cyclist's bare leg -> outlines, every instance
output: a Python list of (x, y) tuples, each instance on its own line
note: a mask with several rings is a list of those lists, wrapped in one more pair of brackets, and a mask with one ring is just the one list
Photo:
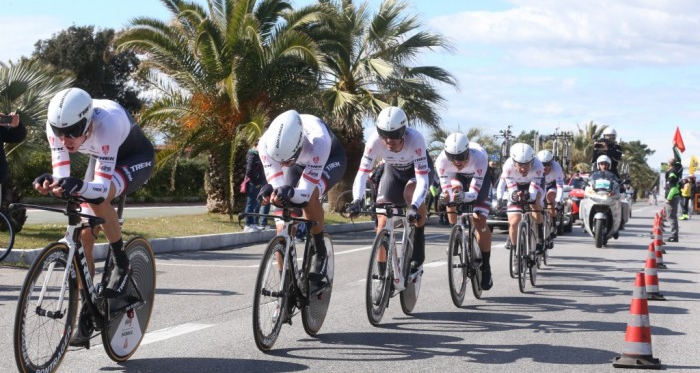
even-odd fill
[(457, 217), (458, 219), (456, 212), (457, 210), (456, 206), (447, 206), (446, 209), (448, 221), (449, 221), (451, 225), (453, 225), (457, 223)]
[[(413, 268), (419, 268), (423, 264), (425, 257), (425, 249), (424, 226), (426, 222), (427, 212), (427, 207), (424, 201), (418, 208), (418, 212), (420, 217), (416, 223), (415, 221), (415, 226), (413, 244), (413, 254), (411, 260)], [(416, 181), (409, 181), (404, 189), (404, 199), (407, 205), (410, 205), (416, 185)]]
[(556, 191), (552, 190), (548, 190), (546, 194), (546, 199), (548, 204), (548, 208), (549, 216), (553, 218), (556, 214), (555, 209), (555, 205)]
[[(96, 216), (107, 220), (101, 227), (104, 231), (105, 235), (110, 243), (116, 241), (121, 238), (121, 228), (118, 221), (118, 216), (116, 211), (111, 205), (111, 201), (115, 198), (116, 190), (115, 184), (111, 183), (110, 190), (106, 199), (100, 204), (89, 204), (90, 208)], [(93, 231), (86, 229), (81, 232), (81, 242), (85, 251), (85, 255), (91, 275), (95, 276), (95, 266), (93, 256), (93, 250), (95, 242), (95, 238), (100, 231), (100, 226)]]
[(492, 236), (492, 232), (488, 227), (486, 221), (486, 216), (483, 215), (477, 212), (472, 214), (472, 221), (474, 225), (478, 243), (481, 253), (491, 253)]
[(319, 188), (315, 188), (310, 198), (309, 202), (303, 209), (305, 218), (316, 222), (317, 224), (313, 225), (310, 230), (312, 234), (318, 234), (324, 232), (324, 211), (319, 196)]
[(509, 227), (509, 236), (511, 244), (515, 247), (517, 243), (517, 232), (518, 226), (522, 218), (522, 212), (507, 212)]

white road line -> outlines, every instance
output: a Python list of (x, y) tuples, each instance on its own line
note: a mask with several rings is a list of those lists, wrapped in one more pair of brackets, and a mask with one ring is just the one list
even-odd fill
[[(187, 323), (149, 332), (144, 336), (140, 345), (141, 346), (165, 340), (182, 335), (198, 331), (214, 326), (215, 325), (207, 324)], [(99, 347), (103, 345), (100, 344), (92, 347)]]

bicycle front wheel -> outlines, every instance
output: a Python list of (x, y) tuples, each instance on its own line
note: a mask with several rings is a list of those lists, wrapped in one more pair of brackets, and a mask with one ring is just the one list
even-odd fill
[(528, 242), (528, 232), (529, 228), (526, 223), (521, 222), (518, 228), (517, 243), (517, 257), (518, 279), (519, 289), (521, 293), (525, 292), (526, 277), (528, 265), (528, 252), (527, 248)]
[[(21, 373), (53, 372), (58, 369), (68, 349), (68, 345), (72, 334), (78, 309), (78, 289), (74, 267), (67, 263), (68, 247), (63, 243), (55, 242), (45, 247), (30, 267), (19, 295), (14, 326), (14, 353), (17, 366)], [(64, 278), (68, 266), (70, 275)]]
[(130, 278), (124, 294), (118, 298), (108, 300), (108, 308), (110, 313), (105, 320), (106, 324), (103, 329), (102, 338), (104, 348), (108, 356), (115, 362), (123, 362), (130, 358), (139, 346), (146, 333), (149, 324), (154, 302), (156, 283), (156, 271), (154, 254), (148, 241), (142, 237), (136, 237), (125, 243), (124, 250), (129, 259), (129, 263), (131, 271)]
[(366, 309), (369, 322), (374, 326), (378, 326), (388, 305), (390, 292), (390, 284), (391, 278), (390, 274), (389, 241), (389, 235), (386, 230), (382, 230), (376, 236), (370, 258), (367, 275), (366, 290)]
[(468, 280), (465, 248), (462, 239), (462, 227), (458, 225), (453, 226), (449, 241), (447, 257), (448, 277), (451, 297), (454, 305), (459, 308), (463, 305), (466, 289), (466, 285)]
[(310, 258), (304, 258), (304, 273), (306, 284), (306, 289), (309, 289), (307, 294), (308, 300), (307, 305), (303, 307), (301, 313), (303, 326), (306, 333), (310, 336), (315, 336), (322, 326), (325, 319), (331, 298), (334, 272), (334, 253), (332, 240), (329, 234), (325, 232), (324, 238), (327, 254), (327, 268), (326, 272), (327, 276), (320, 286), (309, 280), (309, 273), (311, 261)]
[(264, 352), (270, 350), (278, 337), (282, 324), (285, 320), (288, 300), (288, 289), (291, 280), (287, 270), (287, 276), (282, 276), (282, 267), (285, 251), (285, 239), (279, 236), (272, 239), (265, 250), (258, 270), (253, 305), (253, 333), (257, 347)]
[(14, 243), (15, 235), (14, 231), (10, 222), (7, 216), (0, 212), (0, 261), (4, 260), (8, 256), (12, 249)]
[(513, 278), (517, 278), (518, 272), (518, 253), (517, 246), (513, 244), (510, 245), (509, 254), (509, 269), (510, 277)]

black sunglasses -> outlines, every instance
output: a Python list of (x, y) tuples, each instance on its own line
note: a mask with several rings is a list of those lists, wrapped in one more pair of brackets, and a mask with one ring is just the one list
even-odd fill
[(69, 126), (65, 127), (59, 127), (51, 125), (52, 130), (57, 137), (61, 137), (76, 138), (82, 136), (84, 133), (85, 128), (87, 124), (87, 118), (83, 118), (75, 123)]
[(390, 131), (386, 131), (381, 129), (377, 127), (377, 131), (380, 137), (384, 139), (401, 139), (404, 135), (406, 127), (402, 127), (398, 129)]

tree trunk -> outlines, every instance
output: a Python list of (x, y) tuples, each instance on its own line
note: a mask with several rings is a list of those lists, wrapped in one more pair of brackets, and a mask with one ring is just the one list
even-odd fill
[(225, 163), (226, 158), (215, 152), (211, 152), (208, 157), (208, 166), (205, 175), (205, 192), (207, 196), (207, 208), (209, 212), (216, 213), (228, 213), (228, 189), (229, 184), (228, 179), (228, 168)]

